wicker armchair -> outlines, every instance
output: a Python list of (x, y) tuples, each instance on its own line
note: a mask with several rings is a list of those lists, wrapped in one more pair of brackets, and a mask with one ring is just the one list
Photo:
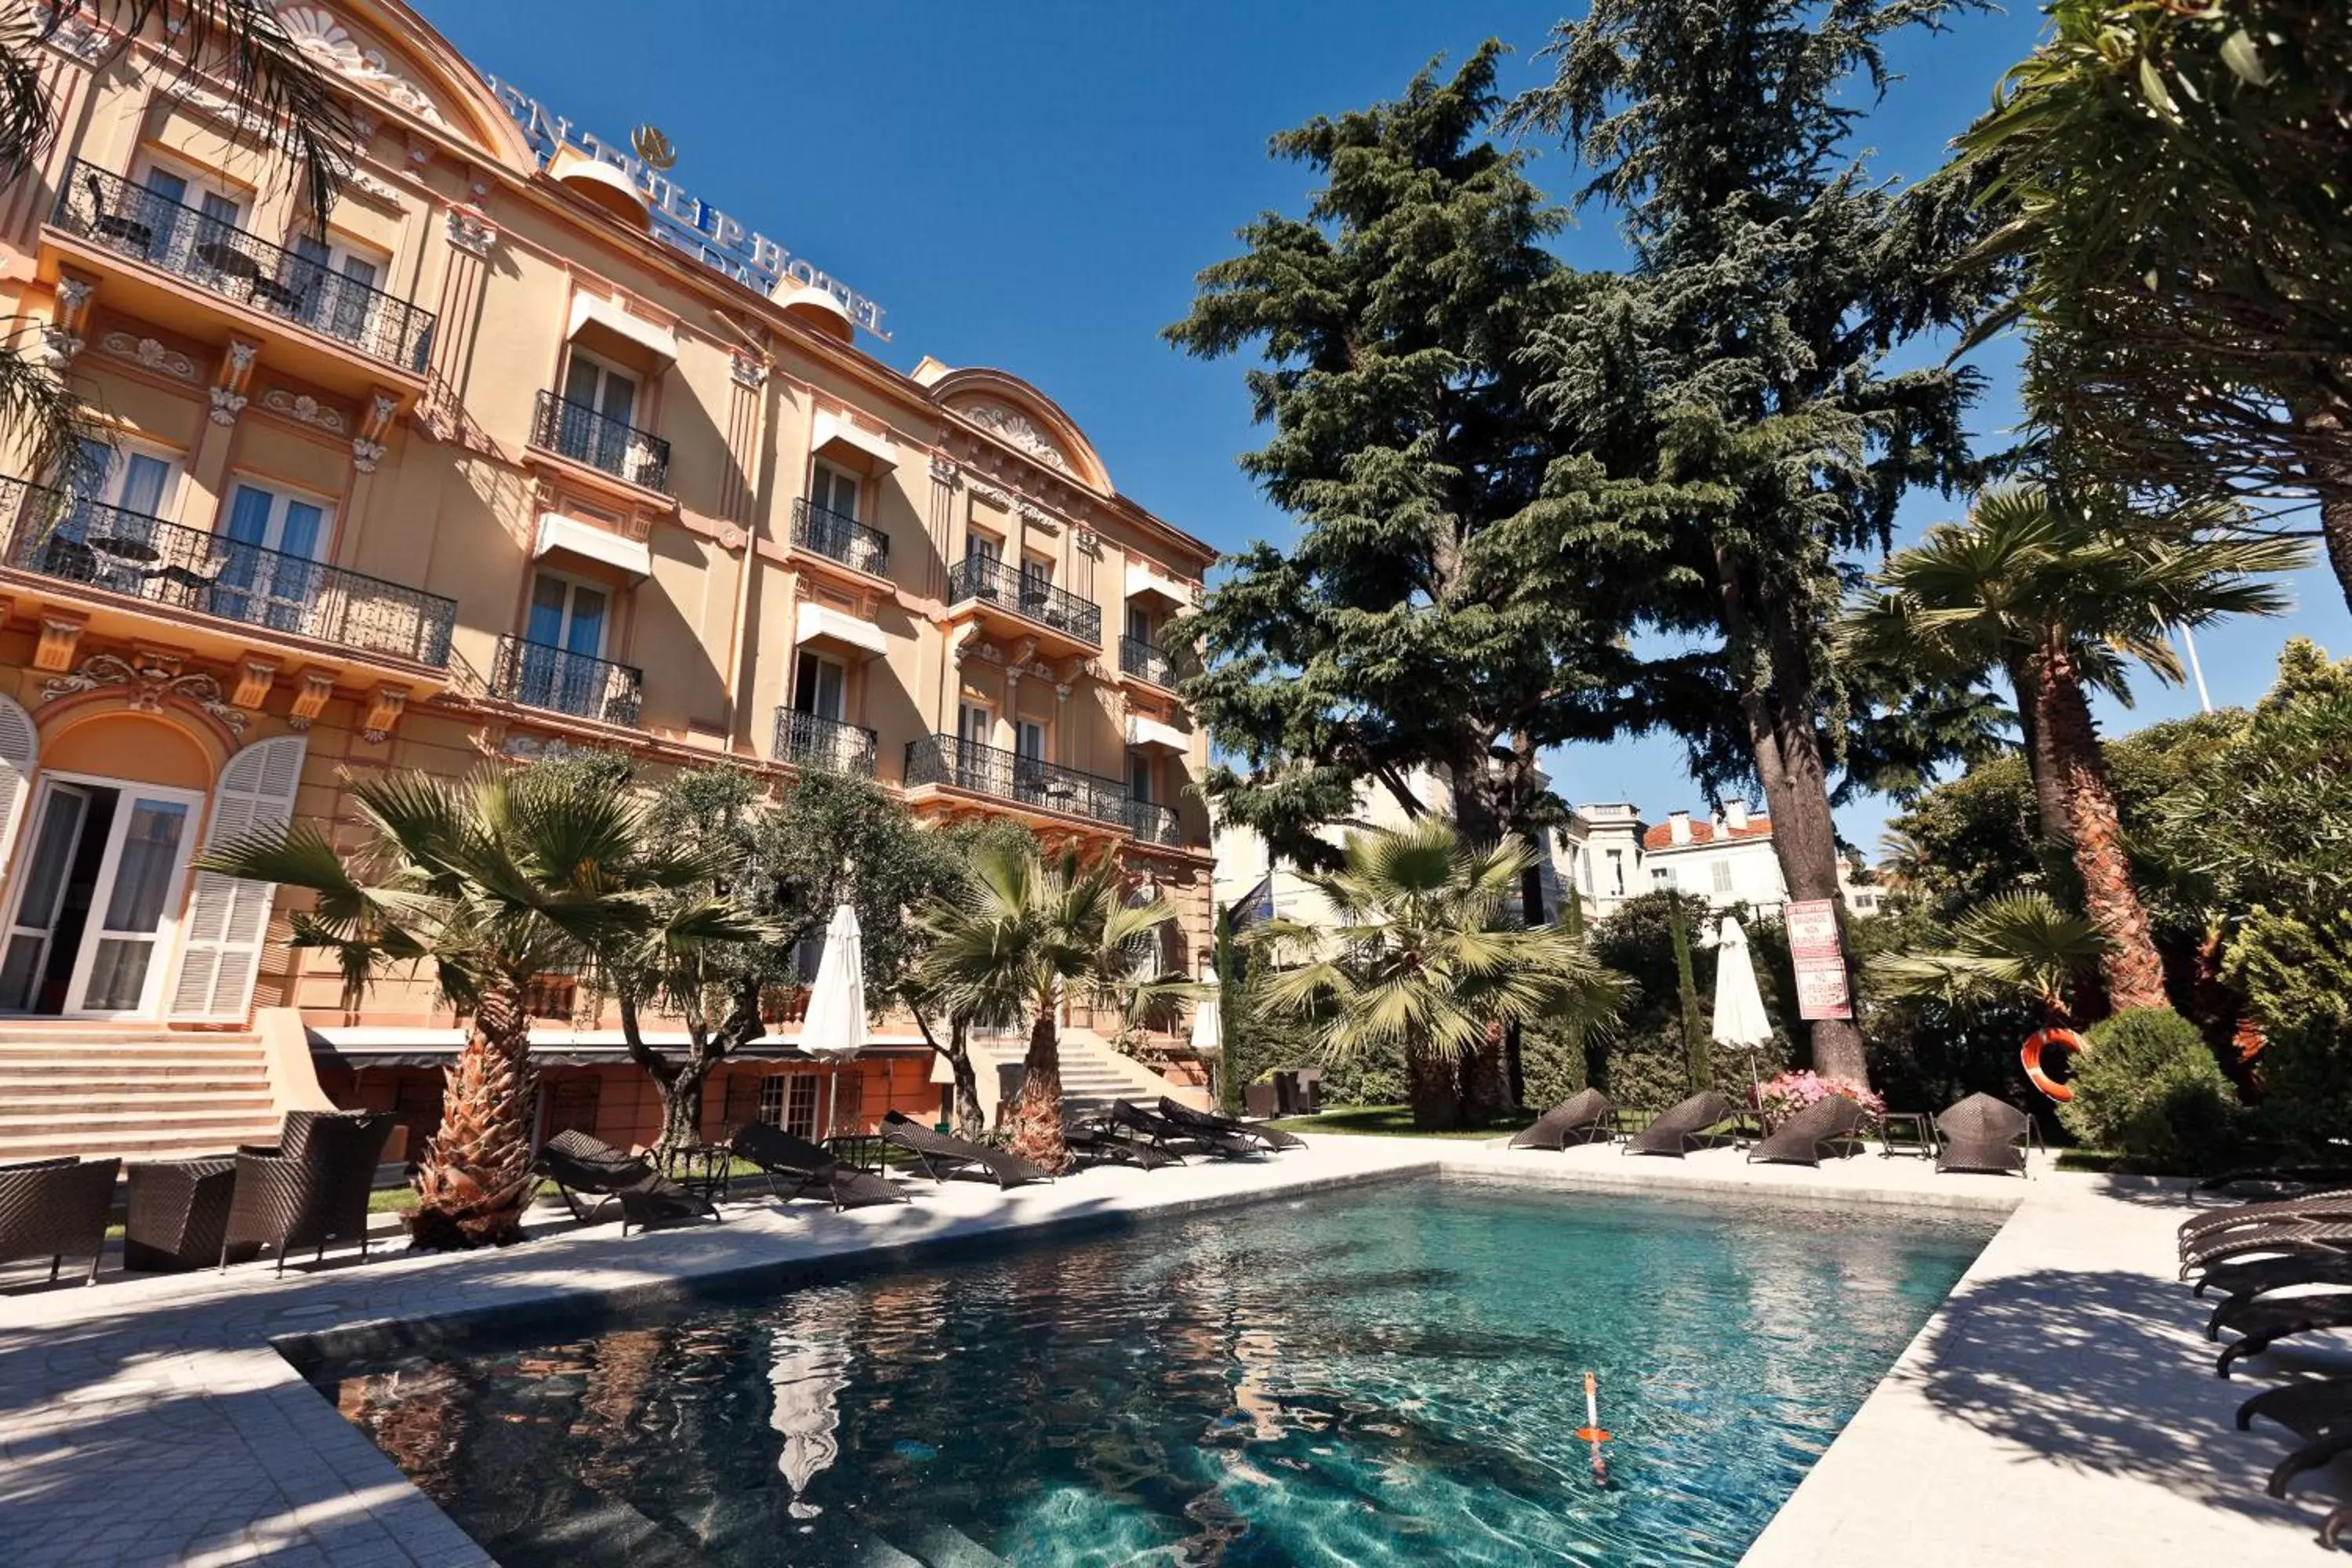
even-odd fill
[(59, 1279), (63, 1256), (89, 1256), (89, 1282), (95, 1282), (121, 1162), (115, 1158), (85, 1162), (70, 1157), (0, 1166), (0, 1262), (47, 1256), (51, 1259), (50, 1283)]
[(1938, 1136), (1937, 1171), (2032, 1175), (2028, 1152), (2040, 1142), (2035, 1122), (2029, 1114), (1986, 1093), (1972, 1094), (1944, 1110), (1934, 1120)]
[(241, 1152), (237, 1154), (234, 1194), (223, 1238), (221, 1268), (240, 1246), (258, 1243), (275, 1247), (280, 1274), (289, 1250), (312, 1246), (320, 1258), (328, 1243), (356, 1240), (366, 1258), (369, 1206), (374, 1173), (396, 1118), (388, 1112), (362, 1116), (322, 1116), (310, 1122), (303, 1132), (300, 1153), (267, 1154)]

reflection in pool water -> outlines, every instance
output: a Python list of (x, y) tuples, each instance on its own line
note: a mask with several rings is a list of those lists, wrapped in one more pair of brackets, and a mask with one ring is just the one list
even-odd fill
[[(1729, 1563), (1736, 1560), (1982, 1246), (1990, 1222), (1929, 1214), (1720, 1205), (1433, 1180), (1275, 1203), (669, 1317), (528, 1350), (415, 1359), (326, 1382), (341, 1408), (508, 1568), (556, 1564), (1221, 1564)], [(1599, 1373), (1612, 1485), (1596, 1488), (1580, 1442), (1584, 1369)]]

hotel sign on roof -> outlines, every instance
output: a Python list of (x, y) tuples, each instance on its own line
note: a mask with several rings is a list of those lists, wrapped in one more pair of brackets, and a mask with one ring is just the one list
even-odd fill
[(834, 295), (859, 327), (887, 341), (883, 307), (766, 237), (747, 229), (738, 219), (696, 198), (630, 152), (626, 143), (607, 141), (573, 124), (510, 84), (490, 76), (488, 83), (543, 160), (563, 144), (620, 170), (645, 194), (652, 208), (653, 231), (659, 238), (767, 296), (785, 276)]

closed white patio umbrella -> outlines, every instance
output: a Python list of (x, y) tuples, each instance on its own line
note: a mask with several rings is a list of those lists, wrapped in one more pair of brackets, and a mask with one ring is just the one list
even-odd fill
[(1711, 1037), (1716, 1043), (1750, 1053), (1751, 1081), (1761, 1085), (1754, 1053), (1772, 1037), (1772, 1026), (1765, 1011), (1746, 935), (1736, 918), (1725, 916), (1719, 924), (1717, 944), (1717, 967)]
[(1221, 1004), (1220, 992), (1204, 963), (1202, 977), (1202, 991), (1195, 1000), (1189, 1044), (1197, 1058), (1206, 1063), (1213, 1063), (1211, 1082), (1213, 1087), (1219, 1081), (1214, 1075), (1223, 1072)]
[(801, 1049), (832, 1068), (826, 1120), (818, 1141), (833, 1134), (837, 1106), (837, 1065), (858, 1057), (866, 1040), (867, 1026), (864, 991), (861, 928), (854, 908), (845, 902), (838, 906), (829, 926), (799, 1038)]

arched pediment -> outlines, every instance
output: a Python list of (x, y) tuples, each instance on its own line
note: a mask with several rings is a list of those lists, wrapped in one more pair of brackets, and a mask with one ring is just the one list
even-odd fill
[(469, 143), (490, 160), (527, 175), (536, 169), (538, 160), (480, 74), (436, 31), (400, 0), (341, 0), (332, 5), (318, 0), (272, 0), (275, 16), (299, 52), (331, 76), (425, 123)]
[(950, 369), (928, 360), (915, 371), (915, 378), (926, 385), (933, 400), (946, 411), (1093, 489), (1108, 494), (1113, 490), (1107, 470), (1090, 442), (1058, 405), (1031, 384), (1006, 373), (988, 368)]

